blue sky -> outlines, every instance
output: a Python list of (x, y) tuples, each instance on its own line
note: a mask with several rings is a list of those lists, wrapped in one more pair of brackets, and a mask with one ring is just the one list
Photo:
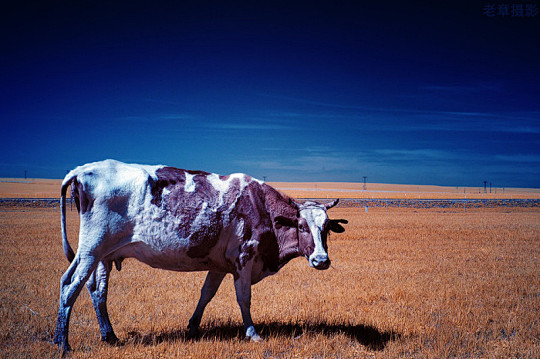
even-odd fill
[(366, 175), (369, 182), (481, 186), (484, 180), (501, 187), (540, 187), (540, 165), (540, 54), (539, 41), (540, 16), (484, 15), (486, 5), (505, 1), (400, 2), (324, 1), (189, 1), (163, 2), (47, 1), (34, 5), (21, 3), (2, 11), (0, 73), (2, 140), (0, 144), (0, 177), (23, 177), (25, 169), (31, 177), (62, 178), (67, 170), (84, 163), (109, 158), (138, 163), (162, 164), (221, 173), (243, 172), (272, 181), (359, 181)]

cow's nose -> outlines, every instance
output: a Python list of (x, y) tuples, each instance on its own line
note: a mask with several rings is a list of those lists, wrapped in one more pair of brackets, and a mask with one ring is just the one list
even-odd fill
[(330, 265), (331, 261), (329, 260), (328, 255), (317, 255), (312, 259), (311, 263), (314, 268), (321, 270), (328, 269)]

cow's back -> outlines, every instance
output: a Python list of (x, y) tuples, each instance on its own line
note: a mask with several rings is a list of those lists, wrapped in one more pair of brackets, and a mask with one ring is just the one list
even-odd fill
[[(64, 183), (75, 176), (74, 184), (75, 186), (74, 195), (79, 197), (82, 206), (81, 210), (83, 213), (92, 210), (93, 203), (97, 200), (100, 205), (106, 205), (118, 200), (122, 198), (140, 202), (144, 200), (149, 184), (156, 178), (155, 171), (164, 166), (146, 166), (126, 164), (115, 160), (106, 160), (104, 161), (90, 163), (76, 168), (69, 173), (64, 180)], [(88, 206), (83, 206), (83, 201), (89, 201)]]

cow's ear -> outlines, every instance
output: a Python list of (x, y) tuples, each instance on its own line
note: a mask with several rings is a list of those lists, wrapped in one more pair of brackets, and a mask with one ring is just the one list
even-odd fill
[(345, 229), (340, 223), (347, 224), (348, 222), (347, 220), (343, 219), (331, 219), (329, 223), (329, 230), (330, 230), (337, 233), (342, 233), (346, 230)]
[(275, 229), (279, 229), (284, 226), (288, 227), (292, 227), (296, 228), (298, 225), (298, 220), (295, 218), (290, 218), (283, 216), (278, 216), (274, 219)]

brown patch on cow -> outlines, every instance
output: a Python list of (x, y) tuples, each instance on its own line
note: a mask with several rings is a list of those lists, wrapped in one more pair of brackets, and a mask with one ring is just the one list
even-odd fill
[[(197, 170), (189, 170), (181, 169), (181, 171), (183, 171), (189, 174), (194, 175), (207, 176), (211, 174), (211, 173), (205, 171)], [(168, 168), (172, 168), (174, 167), (170, 167)]]
[[(274, 221), (277, 217), (282, 216), (291, 219), (291, 223), (297, 221), (298, 212), (291, 199), (269, 186), (253, 181), (247, 188), (238, 201), (235, 212), (237, 216), (243, 219), (245, 223), (244, 241), (254, 240), (258, 242), (258, 248), (257, 258), (263, 262), (263, 271), (276, 272), (290, 260), (300, 255), (298, 248), (298, 232), (296, 227), (285, 227), (275, 228)], [(245, 258), (252, 258), (247, 254)]]
[(187, 255), (192, 258), (202, 258), (208, 256), (211, 250), (217, 243), (222, 226), (221, 221), (221, 212), (209, 214), (208, 222), (210, 225), (202, 227), (202, 228), (192, 233), (190, 240), (190, 245), (187, 251)]
[[(181, 238), (189, 238), (190, 246), (187, 251), (188, 256), (195, 258), (201, 258), (207, 256), (216, 244), (223, 226), (222, 219), (222, 212), (218, 206), (219, 194), (207, 179), (209, 172), (185, 170), (169, 167), (164, 167), (155, 171), (158, 179), (152, 183), (151, 188), (152, 198), (151, 203), (167, 211), (172, 215), (180, 219), (177, 230)], [(185, 192), (186, 173), (192, 175), (195, 187), (195, 191)], [(167, 195), (163, 195), (164, 189), (168, 190)]]
[[(208, 180), (209, 173), (201, 171), (191, 171), (169, 167), (164, 167), (156, 170), (157, 180), (151, 182), (152, 203), (179, 219), (177, 230), (181, 238), (189, 238), (190, 244), (186, 254), (193, 258), (205, 258), (217, 243), (223, 226), (236, 222), (244, 222), (244, 230), (239, 245), (239, 255), (231, 265), (231, 271), (240, 272), (254, 258), (262, 259), (264, 271), (276, 272), (288, 261), (300, 255), (298, 248), (298, 228), (283, 227), (278, 230), (274, 228), (274, 220), (278, 215), (294, 219), (298, 218), (298, 210), (291, 199), (267, 185), (254, 181), (247, 175), (244, 179), (248, 183), (241, 193), (241, 179), (228, 176), (218, 176), (215, 180), (229, 182), (228, 190), (221, 194)], [(186, 174), (190, 174), (195, 187), (193, 191), (185, 192)], [(231, 210), (228, 216), (223, 214)]]
[[(249, 195), (250, 189), (243, 191), (247, 194), (240, 194), (240, 179), (227, 176), (218, 176), (219, 181), (228, 181), (228, 190), (221, 194), (208, 180), (210, 173), (202, 171), (195, 171), (179, 169), (171, 167), (163, 167), (156, 171), (157, 181), (150, 181), (152, 198), (151, 203), (167, 211), (172, 215), (180, 219), (177, 229), (181, 238), (189, 238), (190, 244), (187, 254), (193, 258), (201, 258), (208, 255), (219, 239), (220, 232), (224, 225), (223, 213), (232, 209), (229, 219), (236, 218), (244, 220), (246, 224), (243, 241), (247, 243), (251, 238), (251, 230), (255, 224), (260, 222), (258, 210), (254, 210), (252, 203), (253, 198)], [(194, 191), (185, 192), (186, 174), (193, 175)], [(247, 187), (254, 185), (261, 186), (255, 182), (251, 182)], [(244, 251), (244, 256), (250, 257), (250, 253)], [(163, 195), (165, 188), (167, 194)]]
[[(279, 252), (278, 257), (278, 268), (282, 267), (292, 259), (302, 255), (299, 246), (299, 235), (298, 227), (282, 226), (276, 225), (275, 220), (278, 217), (284, 217), (290, 219), (291, 223), (297, 223), (300, 219), (298, 209), (295, 204), (293, 199), (281, 193), (270, 186), (263, 184), (262, 188), (265, 196), (265, 201), (266, 211), (271, 215), (274, 235), (276, 239)], [(274, 254), (266, 257), (268, 268), (273, 268), (275, 259)]]
[(263, 270), (267, 271), (276, 272), (279, 270), (280, 266), (280, 249), (278, 244), (277, 239), (273, 232), (268, 231), (263, 233), (260, 237), (259, 251), (261, 258), (263, 262)]
[(155, 182), (150, 176), (151, 190), (152, 198), (151, 203), (159, 207), (162, 205), (162, 197), (163, 189), (166, 188), (170, 189), (175, 186), (180, 182), (183, 187), (185, 183), (185, 171), (171, 167), (164, 167), (157, 170), (156, 174), (158, 178)]
[(262, 188), (265, 198), (265, 209), (272, 215), (272, 219), (278, 216), (282, 216), (292, 218), (298, 217), (298, 209), (291, 204), (295, 201), (293, 199), (283, 194), (276, 190), (272, 187), (266, 184), (262, 184)]
[[(265, 242), (268, 235), (273, 236), (271, 218), (265, 207), (264, 198), (264, 193), (259, 182), (253, 181), (246, 186), (243, 192), (239, 197), (232, 214), (238, 222), (243, 221), (244, 225), (244, 231), (241, 243), (239, 247), (239, 256), (236, 261), (236, 266), (239, 271), (250, 261), (270, 247), (265, 243), (263, 248), (261, 248), (261, 242)], [(277, 248), (277, 243), (274, 238), (275, 246)], [(238, 180), (236, 178), (233, 182)]]

